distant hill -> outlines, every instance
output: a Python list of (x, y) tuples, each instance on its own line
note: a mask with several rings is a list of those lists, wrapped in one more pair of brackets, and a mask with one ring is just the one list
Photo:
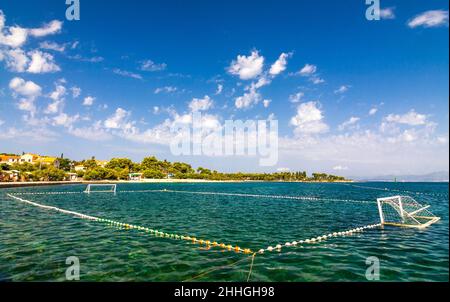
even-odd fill
[(400, 182), (404, 181), (405, 182), (430, 182), (449, 181), (449, 171), (441, 171), (439, 172), (435, 172), (427, 174), (419, 175), (388, 175), (372, 177), (356, 177), (351, 179), (363, 181), (392, 181), (396, 180)]

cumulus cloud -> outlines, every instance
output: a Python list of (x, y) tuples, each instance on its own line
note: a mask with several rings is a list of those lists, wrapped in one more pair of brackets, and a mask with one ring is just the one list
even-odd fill
[(303, 68), (298, 71), (298, 74), (302, 76), (310, 76), (316, 73), (317, 69), (317, 66), (310, 64), (306, 64)]
[(408, 112), (402, 115), (396, 114), (390, 114), (383, 119), (388, 122), (402, 124), (413, 126), (423, 125), (427, 124), (427, 119), (428, 119), (427, 115), (423, 114), (416, 113), (413, 109)]
[(223, 88), (223, 84), (218, 84), (217, 87), (215, 94), (216, 95), (220, 95), (222, 93), (224, 86)]
[(266, 100), (263, 100), (263, 104), (264, 108), (268, 108), (271, 102), (272, 101), (268, 99), (264, 99)]
[(52, 35), (60, 32), (62, 28), (62, 22), (57, 20), (53, 20), (39, 28), (34, 28), (29, 30), (29, 34), (32, 36), (37, 37), (43, 37), (48, 35)]
[(130, 112), (125, 110), (121, 108), (117, 108), (114, 114), (104, 121), (104, 126), (109, 129), (120, 129), (126, 127), (124, 126), (128, 126), (126, 121), (130, 114)]
[(77, 98), (81, 95), (81, 91), (82, 91), (80, 87), (74, 86), (70, 88), (71, 92), (72, 92), (72, 96), (73, 98)]
[(39, 45), (41, 49), (51, 50), (59, 52), (64, 52), (65, 50), (66, 45), (64, 44), (59, 44), (55, 42), (51, 42), (45, 41), (43, 43), (42, 41)]
[(162, 71), (166, 69), (167, 68), (167, 64), (165, 63), (156, 63), (151, 60), (145, 60), (141, 62), (141, 64), (140, 69), (143, 71), (149, 71), (153, 72), (158, 71)]
[(34, 115), (36, 108), (34, 102), (37, 97), (41, 95), (42, 89), (39, 85), (31, 81), (25, 81), (23, 78), (16, 77), (11, 80), (9, 84), (9, 88), (13, 91), (13, 97), (19, 98), (19, 102), (18, 107), (20, 110), (27, 111)]
[(369, 110), (369, 115), (371, 115), (371, 116), (376, 114), (378, 112), (378, 108), (374, 108), (376, 107), (372, 108)]
[(282, 53), (279, 57), (277, 61), (272, 65), (268, 73), (274, 76), (279, 74), (286, 70), (287, 63), (287, 59), (292, 55), (287, 53)]
[(64, 98), (66, 94), (66, 89), (63, 85), (59, 84), (57, 84), (54, 91), (52, 91), (49, 95), (49, 99), (50, 97), (53, 101), (54, 102), (50, 103), (45, 111), (45, 113), (50, 114), (55, 114), (61, 111), (64, 104)]
[(29, 66), (27, 70), (27, 72), (32, 73), (50, 73), (57, 72), (61, 70), (59, 66), (54, 62), (54, 57), (50, 54), (42, 52), (38, 50), (35, 50), (35, 51), (28, 52), (31, 57), (31, 61)]
[(333, 92), (336, 94), (342, 94), (348, 91), (350, 87), (349, 85), (343, 85), (341, 86)]
[(55, 125), (57, 126), (70, 127), (80, 118), (79, 115), (69, 116), (68, 114), (64, 113), (60, 113), (60, 114), (56, 116), (53, 118), (54, 124)]
[(121, 76), (137, 79), (142, 80), (142, 76), (133, 72), (123, 70), (116, 68), (114, 70), (113, 68), (113, 73), (114, 73)]
[(84, 106), (92, 106), (95, 100), (95, 98), (91, 96), (88, 96), (84, 98), (83, 103)]
[(53, 34), (60, 33), (62, 26), (62, 21), (54, 20), (46, 24), (39, 28), (35, 28), (29, 29), (18, 26), (6, 26), (6, 17), (1, 9), (0, 11), (0, 45), (8, 46), (14, 48), (21, 47), (27, 40), (28, 36), (41, 37)]
[(312, 101), (311, 102), (301, 103), (297, 108), (297, 112), (295, 116), (291, 118), (290, 124), (295, 127), (294, 131), (296, 135), (313, 134), (317, 134), (327, 132), (329, 129), (328, 125), (323, 122), (324, 117), (322, 112), (319, 107), (319, 103)]
[(211, 108), (213, 104), (213, 100), (207, 95), (203, 97), (205, 98), (200, 99), (196, 98), (192, 99), (192, 100), (189, 104), (189, 108), (190, 108), (192, 112), (203, 111), (205, 111)]
[(177, 91), (178, 89), (177, 87), (171, 86), (165, 86), (163, 87), (159, 87), (154, 90), (155, 95), (156, 94), (165, 93), (173, 93)]
[(228, 72), (233, 75), (239, 76), (240, 80), (247, 80), (255, 78), (261, 74), (263, 70), (264, 62), (264, 57), (259, 55), (259, 51), (253, 50), (249, 56), (242, 55), (238, 55), (236, 60), (232, 61), (228, 69)]
[(17, 72), (25, 72), (27, 68), (29, 62), (29, 58), (28, 57), (22, 49), (18, 48), (14, 49), (11, 49), (2, 51), (1, 49), (0, 52), (0, 61), (5, 60), (6, 66), (10, 71)]
[(235, 101), (235, 107), (239, 109), (243, 109), (252, 107), (252, 106), (257, 104), (261, 101), (262, 97), (255, 89), (251, 89), (251, 90), (243, 95), (236, 98)]
[(395, 9), (394, 7), (390, 7), (388, 8), (384, 8), (380, 10), (380, 18), (383, 19), (395, 19), (395, 15), (394, 11)]
[(295, 94), (289, 96), (289, 101), (292, 103), (299, 103), (302, 99), (304, 97), (304, 93), (303, 92), (299, 92)]
[(351, 117), (346, 121), (342, 123), (342, 124), (338, 126), (338, 129), (341, 131), (348, 129), (352, 129), (360, 120), (360, 118), (358, 117)]
[(409, 20), (407, 24), (410, 28), (423, 27), (427, 28), (443, 26), (447, 25), (448, 26), (449, 19), (449, 15), (448, 11), (440, 10), (431, 10), (422, 13)]

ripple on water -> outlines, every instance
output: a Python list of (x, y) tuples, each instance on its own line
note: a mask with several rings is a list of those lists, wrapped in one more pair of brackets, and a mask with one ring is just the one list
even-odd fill
[[(126, 231), (21, 204), (6, 197), (4, 193), (12, 190), (3, 189), (0, 193), (0, 281), (65, 281), (66, 257), (77, 256), (80, 260), (82, 281), (246, 281), (252, 258), (215, 249), (203, 250), (193, 244), (153, 237), (136, 231)], [(115, 196), (107, 194), (35, 195), (25, 197), (33, 201), (83, 213), (172, 232), (256, 249), (308, 238), (378, 222), (378, 213), (375, 205), (337, 202), (311, 202), (295, 200), (227, 196), (200, 195), (161, 192), (157, 193), (120, 193)], [(380, 258), (381, 281), (448, 281), (448, 184), (377, 184), (360, 184), (365, 186), (397, 189), (435, 194), (427, 199), (435, 213), (443, 218), (441, 222), (424, 231), (389, 227), (369, 230), (346, 237), (340, 237), (314, 244), (282, 249), (282, 253), (276, 252), (256, 256), (251, 281), (365, 281), (366, 259), (372, 255)], [(367, 189), (335, 184), (247, 183), (211, 184), (119, 184), (119, 190), (157, 189), (165, 188), (177, 190), (299, 196), (319, 196), (339, 199), (372, 200), (387, 195), (385, 191)], [(81, 186), (22, 188), (23, 192), (65, 191), (83, 190)]]

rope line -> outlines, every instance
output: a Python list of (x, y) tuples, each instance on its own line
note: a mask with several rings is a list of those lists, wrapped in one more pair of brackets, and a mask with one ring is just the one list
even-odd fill
[(264, 254), (266, 252), (272, 252), (276, 251), (280, 252), (282, 248), (287, 247), (295, 247), (302, 244), (312, 244), (336, 237), (340, 237), (347, 236), (351, 235), (355, 233), (362, 232), (368, 229), (372, 229), (381, 226), (381, 224), (371, 224), (373, 225), (368, 225), (361, 227), (359, 227), (345, 231), (330, 233), (329, 234), (311, 238), (303, 240), (297, 241), (287, 242), (283, 244), (278, 244), (274, 247), (270, 246), (265, 249), (261, 249), (257, 252), (260, 254)]
[[(175, 190), (161, 189), (159, 190), (129, 190), (117, 191), (117, 193), (158, 193), (158, 192), (187, 194), (227, 196), (244, 197), (257, 198), (278, 199), (298, 200), (309, 201), (316, 201), (339, 202), (347, 202), (367, 204), (372, 204), (377, 203), (373, 201), (361, 200), (344, 199), (330, 198), (326, 198), (310, 196), (300, 196), (278, 195), (257, 194), (237, 193), (213, 192), (191, 191)], [(87, 194), (83, 192), (22, 192), (12, 193), (15, 195), (55, 195), (78, 194)], [(111, 193), (110, 191), (100, 192), (102, 191), (92, 192), (93, 193)]]
[(394, 192), (399, 193), (414, 194), (428, 196), (444, 197), (448, 196), (448, 194), (440, 193), (435, 193), (419, 192), (406, 190), (402, 190), (390, 188), (384, 188), (368, 186), (364, 186), (352, 184), (338, 183), (336, 184), (350, 186), (352, 187), (366, 189), (371, 190), (375, 190), (387, 192)]

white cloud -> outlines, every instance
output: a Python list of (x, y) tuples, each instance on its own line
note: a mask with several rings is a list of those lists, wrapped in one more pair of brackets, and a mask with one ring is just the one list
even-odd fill
[(84, 98), (83, 103), (84, 106), (92, 106), (95, 100), (95, 98), (91, 96), (88, 96)]
[(70, 116), (65, 113), (60, 113), (60, 114), (56, 116), (53, 118), (54, 124), (54, 125), (59, 126), (70, 127), (79, 119), (79, 115), (71, 116)]
[(55, 114), (61, 111), (64, 104), (64, 97), (66, 94), (66, 89), (63, 85), (57, 84), (54, 91), (49, 94), (49, 98), (50, 98), (54, 101), (48, 105), (45, 111), (45, 113), (50, 114)]
[(113, 73), (126, 77), (135, 78), (133, 79), (138, 79), (142, 80), (142, 76), (138, 74), (131, 72), (123, 70), (116, 68), (114, 70), (113, 68)]
[(327, 132), (329, 129), (328, 125), (323, 122), (323, 115), (318, 103), (313, 101), (309, 102), (300, 104), (297, 108), (297, 112), (295, 116), (291, 118), (290, 124), (296, 127), (294, 131), (296, 135), (309, 134), (317, 134)]
[(36, 50), (28, 53), (31, 57), (31, 62), (27, 70), (27, 72), (32, 73), (50, 73), (60, 71), (60, 67), (54, 63), (54, 57), (50, 54), (42, 52), (38, 50)]
[(59, 44), (55, 42), (51, 42), (46, 41), (42, 42), (39, 45), (41, 49), (51, 50), (59, 52), (64, 52), (66, 45), (64, 44)]
[(0, 11), (0, 45), (8, 46), (14, 48), (22, 46), (26, 42), (28, 34), (27, 29), (17, 26), (6, 27), (6, 17), (1, 9)]
[(229, 65), (228, 71), (230, 74), (239, 76), (239, 78), (243, 80), (247, 80), (255, 78), (262, 73), (264, 62), (264, 57), (259, 55), (258, 51), (254, 50), (250, 56), (238, 55), (236, 60), (232, 61), (230, 67)]
[(30, 98), (34, 98), (39, 96), (40, 95), (42, 90), (40, 86), (35, 83), (31, 81), (25, 81), (24, 79), (17, 77), (16, 77), (11, 80), (9, 84), (9, 88), (15, 93), (22, 96)]
[(223, 89), (223, 84), (218, 84), (217, 87), (215, 94), (216, 95), (220, 95), (222, 93)]
[(151, 60), (144, 60), (146, 61), (142, 61), (141, 64), (140, 69), (144, 71), (150, 71), (152, 72), (165, 70), (167, 68), (167, 64), (165, 63), (156, 63)]
[(67, 56), (67, 58), (78, 61), (85, 62), (94, 63), (98, 63), (104, 61), (104, 58), (100, 56), (90, 57), (84, 57), (78, 54), (77, 55), (71, 56)]
[(393, 123), (404, 124), (412, 126), (424, 125), (427, 124), (427, 115), (423, 114), (416, 113), (413, 109), (407, 113), (402, 115), (394, 114), (390, 114), (383, 119), (388, 122)]
[(207, 95), (202, 98), (203, 99), (194, 98), (189, 104), (189, 108), (190, 108), (192, 112), (201, 111), (205, 111), (211, 108), (213, 104), (213, 100), (208, 96)]
[(341, 86), (333, 92), (336, 94), (342, 94), (348, 91), (350, 87), (349, 85), (343, 85)]
[(346, 129), (350, 129), (354, 127), (360, 120), (360, 118), (358, 117), (351, 117), (347, 121), (343, 122), (340, 126), (339, 124), (338, 128), (341, 132), (342, 131)]
[(295, 94), (289, 96), (289, 101), (292, 103), (299, 103), (302, 99), (304, 97), (304, 93), (303, 92), (299, 92)]
[(376, 114), (378, 112), (378, 108), (374, 108), (376, 107), (372, 108), (371, 108), (369, 112), (369, 116), (370, 114), (371, 116)]
[(236, 98), (235, 101), (235, 107), (239, 109), (244, 109), (252, 107), (254, 105), (258, 104), (261, 100), (261, 95), (255, 90), (257, 89), (251, 89), (251, 90), (243, 95)]
[(103, 129), (100, 121), (99, 121), (88, 127), (76, 128), (69, 126), (68, 132), (72, 135), (76, 137), (82, 138), (87, 140), (98, 141), (104, 141), (112, 139), (112, 135)]
[(409, 20), (407, 24), (410, 28), (423, 27), (429, 28), (432, 27), (437, 27), (441, 26), (448, 25), (449, 19), (449, 15), (448, 11), (440, 10), (432, 10), (421, 13), (410, 20)]
[(380, 18), (383, 19), (395, 19), (395, 14), (394, 12), (395, 8), (393, 7), (388, 7), (390, 8), (385, 8), (380, 10)]
[(74, 98), (78, 98), (81, 94), (81, 90), (82, 92), (81, 88), (74, 86), (70, 88), (72, 92), (72, 97)]
[(36, 98), (41, 95), (42, 90), (40, 86), (35, 83), (31, 81), (25, 81), (23, 78), (16, 77), (11, 80), (9, 84), (9, 88), (13, 91), (13, 97), (20, 97), (18, 107), (21, 110), (30, 112), (33, 116), (36, 111), (36, 107), (34, 103), (35, 99)]
[(8, 46), (14, 48), (22, 46), (27, 40), (28, 36), (38, 37), (42, 37), (47, 35), (54, 34), (60, 32), (62, 26), (62, 22), (55, 20), (47, 24), (40, 28), (29, 29), (18, 26), (6, 26), (6, 17), (1, 9), (0, 11), (0, 45)]
[(337, 165), (338, 166), (334, 166), (333, 169), (333, 170), (338, 171), (343, 171), (348, 170), (348, 167), (347, 166)]
[(117, 108), (114, 114), (110, 117), (104, 121), (104, 126), (109, 129), (119, 129), (124, 127), (125, 126), (129, 126), (126, 124), (126, 120), (129, 116), (130, 114), (131, 113), (121, 108)]
[(292, 54), (282, 53), (279, 57), (277, 61), (272, 65), (269, 71), (270, 74), (275, 76), (286, 70), (287, 60), (291, 55)]
[(170, 86), (166, 86), (164, 87), (159, 87), (154, 90), (155, 95), (156, 94), (163, 93), (163, 92), (166, 93), (173, 93), (177, 91), (179, 89), (176, 87)]
[(304, 76), (310, 76), (316, 73), (317, 69), (317, 66), (310, 64), (306, 64), (298, 73), (299, 75)]
[(312, 83), (317, 85), (318, 84), (324, 83), (325, 81), (325, 80), (319, 77), (311, 77), (310, 80)]
[(25, 72), (28, 64), (29, 63), (29, 59), (23, 50), (19, 48), (15, 48), (17, 49), (4, 50), (3, 53), (0, 49), (0, 61), (5, 60), (7, 68), (11, 71), (16, 72)]
[(264, 100), (263, 101), (263, 106), (266, 108), (268, 108), (271, 102), (271, 100), (266, 99)]
[(57, 20), (53, 20), (39, 28), (30, 29), (29, 32), (30, 35), (36, 37), (41, 37), (49, 35), (52, 35), (60, 32), (62, 28), (62, 22)]

